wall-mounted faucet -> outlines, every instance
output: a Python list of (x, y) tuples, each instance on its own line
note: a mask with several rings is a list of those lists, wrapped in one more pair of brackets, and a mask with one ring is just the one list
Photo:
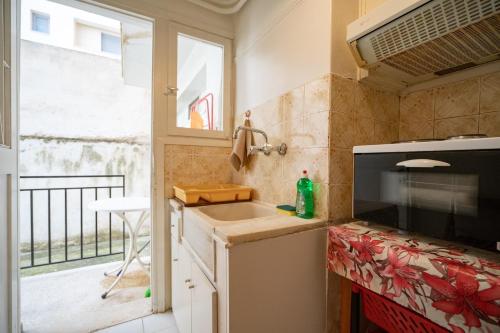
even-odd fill
[(281, 155), (285, 155), (287, 150), (287, 145), (284, 143), (282, 143), (278, 146), (274, 147), (268, 143), (268, 137), (266, 133), (262, 130), (254, 128), (243, 126), (239, 126), (234, 130), (233, 139), (237, 139), (239, 131), (243, 130), (245, 131), (249, 131), (260, 134), (264, 137), (265, 141), (264, 145), (260, 147), (256, 146), (252, 146), (250, 149), (250, 154), (255, 154), (259, 152), (263, 152), (266, 156), (270, 155), (272, 151), (277, 151)]

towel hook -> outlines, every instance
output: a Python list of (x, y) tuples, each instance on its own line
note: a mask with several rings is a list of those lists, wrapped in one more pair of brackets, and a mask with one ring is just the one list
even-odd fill
[(252, 111), (248, 110), (244, 113), (246, 119), (249, 119), (251, 114), (251, 112)]

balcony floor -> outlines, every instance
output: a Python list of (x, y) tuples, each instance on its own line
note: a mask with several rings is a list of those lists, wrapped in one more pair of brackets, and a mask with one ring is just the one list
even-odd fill
[(24, 333), (45, 333), (90, 332), (151, 314), (151, 299), (143, 296), (149, 285), (149, 278), (145, 272), (141, 270), (137, 263), (132, 263), (124, 277), (104, 301), (100, 296), (112, 282), (113, 278), (104, 276), (103, 273), (117, 266), (120, 262), (115, 262), (70, 270), (27, 277), (21, 279), (21, 317)]

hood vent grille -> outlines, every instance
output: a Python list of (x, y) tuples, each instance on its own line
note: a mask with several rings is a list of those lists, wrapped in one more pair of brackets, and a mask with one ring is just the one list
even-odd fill
[(404, 16), (395, 24), (380, 29), (370, 37), (370, 42), (377, 60), (414, 76), (418, 76), (430, 73), (446, 72), (453, 68), (461, 68), (465, 65), (478, 64), (499, 58), (500, 48), (500, 0), (442, 0), (440, 1), (433, 1), (421, 8), (418, 12)]

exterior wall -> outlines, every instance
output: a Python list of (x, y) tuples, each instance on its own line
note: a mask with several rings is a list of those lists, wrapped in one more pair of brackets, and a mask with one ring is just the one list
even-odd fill
[[(56, 175), (125, 174), (126, 178), (127, 195), (150, 196), (150, 147), (149, 143), (150, 129), (150, 93), (147, 89), (125, 85), (121, 76), (121, 64), (119, 60), (22, 40), (21, 45), (21, 56), (20, 119), (20, 175)], [(42, 220), (35, 222), (35, 241), (46, 241), (46, 197), (35, 197), (35, 215)], [(74, 201), (75, 206), (68, 209), (69, 237), (79, 233), (79, 212), (78, 203)], [(29, 210), (25, 201), (21, 200), (21, 232), (21, 242), (29, 241)], [(55, 240), (64, 236), (63, 224), (58, 224), (54, 214), (54, 224), (51, 237)], [(28, 187), (33, 183), (24, 181), (23, 186)], [(117, 229), (121, 229), (121, 223), (114, 223)], [(94, 225), (89, 219), (84, 225)], [(100, 197), (107, 196), (107, 193), (99, 193)], [(102, 228), (108, 227), (103, 223)], [(84, 210), (87, 204), (85, 200)]]
[(401, 98), (400, 113), (400, 140), (424, 139), (429, 138), (445, 138), (452, 135), (481, 133), (490, 136), (500, 136), (500, 71), (476, 78), (449, 84), (430, 89), (413, 92)]

